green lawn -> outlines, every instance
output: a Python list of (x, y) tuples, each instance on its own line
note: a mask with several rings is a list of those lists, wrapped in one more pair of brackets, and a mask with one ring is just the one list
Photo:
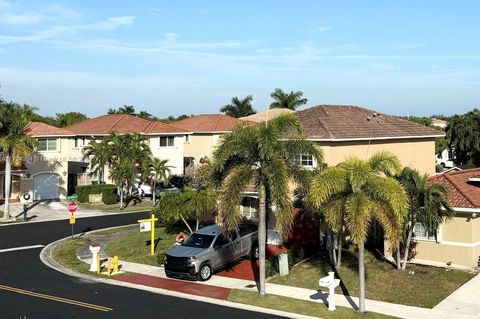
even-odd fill
[(318, 317), (326, 319), (351, 319), (355, 318), (370, 319), (392, 319), (396, 317), (370, 312), (360, 315), (356, 313), (353, 309), (342, 307), (338, 307), (334, 312), (328, 311), (327, 307), (322, 303), (301, 300), (273, 295), (267, 295), (262, 298), (259, 297), (257, 292), (246, 291), (242, 290), (232, 290), (228, 297), (229, 301), (272, 309), (305, 315)]
[[(365, 260), (366, 274), (366, 298), (376, 300), (422, 307), (432, 308), (464, 283), (473, 278), (474, 274), (455, 270), (447, 271), (443, 268), (417, 265), (408, 265), (405, 272), (399, 271), (387, 262), (378, 260), (371, 252), (366, 252)], [(320, 277), (326, 276), (330, 269), (327, 256), (322, 256), (300, 264), (292, 269), (289, 276), (282, 277), (278, 276), (271, 278), (268, 282), (312, 289), (318, 289), (318, 281)], [(356, 252), (349, 250), (344, 250), (342, 267), (338, 269), (336, 277), (341, 279), (344, 287), (338, 287), (336, 292), (358, 297), (358, 265)], [(408, 274), (412, 270), (415, 274)]]
[(89, 272), (89, 265), (79, 260), (76, 256), (76, 252), (79, 247), (91, 241), (89, 238), (81, 237), (76, 237), (73, 239), (68, 239), (63, 241), (54, 248), (52, 253), (53, 259), (62, 265), (77, 272), (88, 274), (94, 274), (91, 272)]
[(130, 202), (126, 208), (120, 209), (119, 204), (110, 205), (106, 205), (102, 203), (97, 204), (83, 203), (79, 203), (79, 209), (96, 210), (104, 211), (109, 212), (125, 212), (145, 210), (149, 210), (153, 209), (152, 202), (149, 200), (144, 200), (136, 204)]
[(163, 257), (164, 253), (174, 246), (175, 241), (175, 237), (177, 233), (176, 229), (167, 231), (164, 227), (158, 227), (155, 231), (155, 238), (160, 240), (157, 244), (154, 257), (150, 255), (150, 245), (146, 243), (150, 241), (150, 232), (135, 233), (124, 236), (109, 243), (106, 248), (106, 252), (110, 256), (118, 255), (121, 260), (152, 265), (159, 265), (159, 261), (163, 261)]

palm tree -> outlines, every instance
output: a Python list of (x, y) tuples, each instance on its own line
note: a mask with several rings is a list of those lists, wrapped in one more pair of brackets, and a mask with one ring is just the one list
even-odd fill
[(107, 140), (103, 140), (99, 142), (95, 141), (90, 141), (88, 145), (85, 146), (82, 150), (83, 160), (90, 160), (90, 165), (91, 171), (90, 175), (97, 175), (99, 185), (102, 181), (102, 177), (104, 176), (104, 171), (105, 165), (109, 164), (109, 155), (107, 151)]
[(9, 202), (11, 191), (11, 165), (21, 165), (23, 157), (31, 155), (37, 145), (37, 140), (26, 134), (25, 129), (29, 121), (33, 108), (26, 106), (21, 106), (15, 103), (0, 102), (0, 121), (2, 125), (0, 128), (0, 148), (4, 154), (5, 166), (5, 179), (4, 183), (5, 191), (5, 210), (3, 220), (9, 222), (12, 218), (10, 215), (10, 202)]
[(253, 99), (253, 95), (247, 95), (244, 99), (240, 99), (237, 97), (233, 97), (231, 100), (231, 104), (227, 104), (219, 110), (229, 116), (237, 118), (248, 116), (257, 113), (253, 109), (251, 103)]
[(308, 99), (302, 97), (304, 92), (300, 91), (290, 91), (288, 94), (281, 89), (277, 88), (269, 95), (275, 100), (270, 105), (270, 109), (275, 108), (284, 108), (294, 110), (301, 105), (308, 103)]
[(117, 162), (113, 165), (110, 174), (110, 179), (112, 179), (117, 187), (120, 195), (120, 208), (124, 209), (123, 208), (123, 201), (125, 189), (130, 189), (135, 179), (137, 173), (137, 169), (130, 159), (126, 158), (122, 158)]
[(108, 110), (108, 114), (122, 114), (135, 115), (135, 107), (131, 105), (123, 105), (123, 106), (116, 109), (111, 108)]
[(327, 168), (313, 178), (310, 189), (309, 200), (318, 208), (323, 208), (325, 212), (325, 220), (334, 227), (340, 223), (337, 219), (344, 219), (345, 227), (349, 234), (351, 239), (358, 247), (359, 279), (359, 310), (362, 314), (365, 310), (365, 282), (364, 245), (370, 223), (374, 217), (382, 225), (392, 248), (400, 238), (400, 228), (408, 209), (408, 198), (401, 184), (391, 176), (400, 169), (399, 159), (387, 152), (380, 152), (375, 154), (368, 160), (362, 160), (356, 157), (351, 157), (334, 167)]
[(265, 259), (267, 206), (269, 211), (275, 205), (275, 215), (276, 229), (285, 237), (290, 228), (293, 208), (289, 190), (289, 183), (293, 181), (298, 184), (302, 184), (306, 180), (307, 171), (294, 161), (295, 155), (302, 154), (309, 154), (319, 162), (321, 161), (321, 153), (312, 143), (304, 138), (301, 124), (295, 116), (289, 114), (280, 116), (268, 122), (264, 122), (254, 126), (245, 125), (237, 127), (234, 131), (224, 135), (213, 156), (213, 166), (220, 181), (220, 188), (218, 200), (219, 215), (226, 230), (235, 228), (243, 218), (239, 208), (246, 190), (251, 184), (258, 186), (259, 206), (259, 222), (258, 226), (259, 250), (259, 291), (261, 297), (265, 295)]
[[(410, 202), (410, 206), (406, 220), (404, 224), (404, 235), (406, 238), (404, 242), (404, 251), (403, 262), (401, 266), (402, 271), (406, 269), (414, 228), (417, 222), (421, 223), (425, 230), (429, 234), (436, 234), (438, 228), (442, 222), (444, 217), (449, 219), (454, 217), (455, 212), (448, 203), (448, 191), (444, 186), (434, 183), (429, 183), (427, 174), (421, 175), (417, 170), (407, 167), (402, 170), (398, 177), (406, 191)], [(397, 268), (400, 268), (400, 250), (397, 246)]]
[(160, 181), (167, 181), (171, 173), (170, 166), (166, 165), (168, 162), (168, 160), (161, 160), (154, 157), (144, 162), (144, 172), (150, 180), (153, 185), (152, 198), (154, 206), (156, 202), (156, 193), (157, 183)]

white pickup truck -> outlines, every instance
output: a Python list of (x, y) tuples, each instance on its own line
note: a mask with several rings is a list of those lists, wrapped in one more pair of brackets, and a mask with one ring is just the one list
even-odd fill
[(181, 245), (173, 248), (166, 253), (166, 257), (164, 263), (166, 275), (170, 277), (205, 281), (209, 279), (215, 271), (234, 261), (244, 257), (258, 258), (258, 237), (257, 226), (253, 225), (241, 225), (237, 229), (230, 232), (229, 236), (225, 233), (222, 227), (218, 225), (210, 225), (195, 232)]

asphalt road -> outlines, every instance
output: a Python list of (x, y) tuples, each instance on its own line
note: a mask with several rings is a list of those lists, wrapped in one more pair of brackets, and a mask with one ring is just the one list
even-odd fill
[[(41, 248), (0, 252), (0, 319), (61, 318), (139, 318), (170, 318), (175, 319), (190, 318), (250, 318), (280, 318), (275, 316), (205, 303), (128, 288), (93, 282), (71, 277), (47, 267), (41, 261), (39, 256)], [(10, 248), (37, 245), (45, 245), (70, 235), (71, 230), (67, 220), (49, 222), (20, 224), (0, 227), (0, 250)], [(74, 233), (78, 233), (109, 227), (136, 223), (138, 219), (147, 217), (147, 212), (77, 219)], [(64, 298), (62, 303), (58, 298)]]

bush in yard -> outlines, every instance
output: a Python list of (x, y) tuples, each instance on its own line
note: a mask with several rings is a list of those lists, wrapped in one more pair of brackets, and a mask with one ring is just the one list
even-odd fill
[(105, 188), (109, 188), (114, 187), (114, 185), (108, 184), (99, 184), (95, 185), (86, 185), (76, 186), (75, 189), (75, 193), (78, 197), (78, 201), (82, 203), (88, 202), (90, 193), (91, 194), (102, 194), (102, 190)]
[(111, 205), (116, 204), (118, 203), (117, 192), (117, 188), (114, 186), (110, 186), (108, 187), (104, 187), (102, 190), (102, 202), (106, 205)]

